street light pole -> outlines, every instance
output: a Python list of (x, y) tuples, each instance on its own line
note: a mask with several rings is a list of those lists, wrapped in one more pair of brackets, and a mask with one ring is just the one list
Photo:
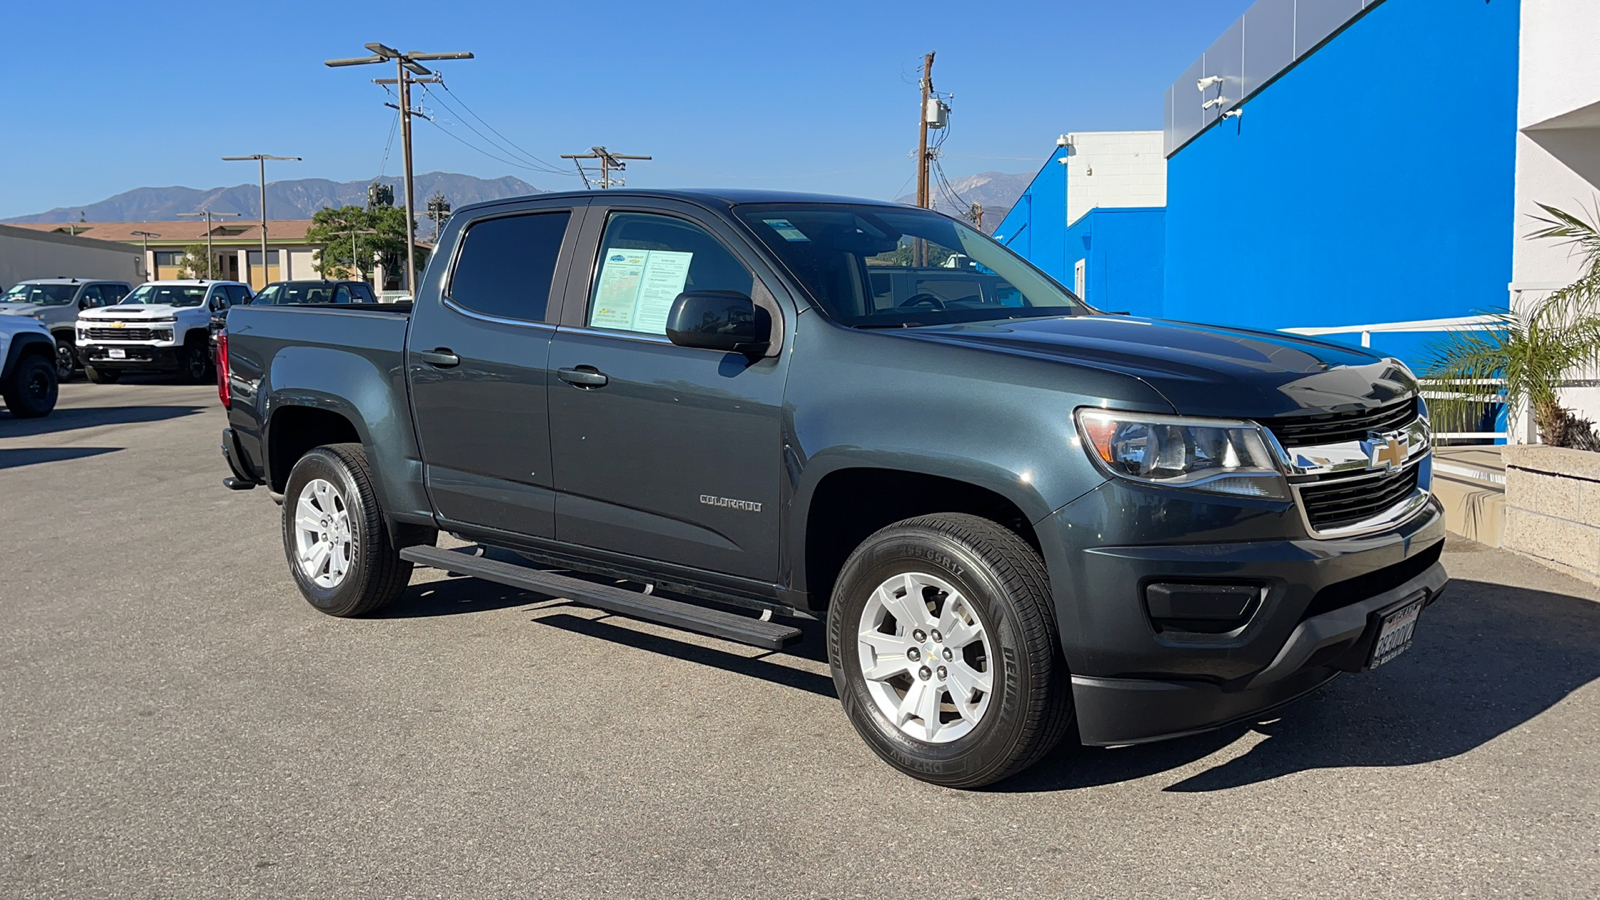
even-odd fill
[(146, 264), (148, 275), (150, 258), (148, 251), (148, 239), (152, 237), (160, 238), (161, 234), (139, 230), (130, 232), (141, 237), (142, 259)]
[[(260, 168), (261, 238), (263, 288), (267, 282), (268, 232), (265, 192), (265, 161), (301, 161), (301, 157), (277, 156), (262, 154), (253, 154), (244, 156), (221, 157), (225, 161), (258, 161)], [(246, 280), (249, 281), (249, 268), (247, 259), (246, 270)]]
[(215, 213), (209, 210), (177, 214), (184, 217), (204, 217), (206, 229), (207, 261), (207, 280), (214, 280), (213, 270), (214, 254), (212, 243), (212, 216), (240, 217), (241, 213)]
[(407, 263), (404, 282), (408, 293), (415, 295), (415, 240), (413, 219), (416, 213), (416, 205), (414, 199), (410, 117), (415, 114), (410, 105), (410, 84), (415, 83), (414, 75), (432, 76), (432, 71), (422, 65), (419, 61), (474, 59), (472, 52), (446, 53), (402, 53), (377, 41), (363, 45), (372, 55), (367, 57), (331, 60), (324, 62), (328, 67), (340, 67), (381, 63), (392, 61), (396, 63), (402, 133), (405, 201), (405, 232)]
[(352, 247), (352, 274), (356, 276), (360, 276), (358, 260), (358, 253), (356, 236), (359, 234), (369, 234), (374, 235), (382, 233), (373, 229), (357, 229), (353, 227), (348, 230), (351, 239)]

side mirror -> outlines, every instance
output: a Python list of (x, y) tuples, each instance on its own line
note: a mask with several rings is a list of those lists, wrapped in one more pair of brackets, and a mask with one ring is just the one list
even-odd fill
[(704, 290), (680, 293), (674, 301), (667, 319), (666, 334), (675, 345), (757, 356), (765, 353), (770, 344), (771, 318), (767, 311), (756, 306), (749, 296), (735, 291)]

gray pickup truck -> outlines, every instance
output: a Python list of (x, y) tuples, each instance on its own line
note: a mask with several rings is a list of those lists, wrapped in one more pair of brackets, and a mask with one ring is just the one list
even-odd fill
[[(801, 635), (787, 619), (823, 619), (835, 687), (851, 723), (881, 758), (914, 777), (961, 788), (989, 784), (1037, 762), (1069, 731), (1094, 746), (1148, 742), (1247, 720), (1347, 673), (1381, 666), (1409, 647), (1420, 614), (1444, 589), (1442, 508), (1431, 494), (1431, 429), (1417, 382), (1402, 363), (1343, 346), (1273, 334), (1102, 314), (990, 238), (943, 214), (878, 202), (764, 192), (618, 191), (547, 195), (468, 206), (451, 217), (411, 306), (233, 307), (219, 342), (219, 390), (230, 417), (222, 442), (235, 490), (264, 485), (283, 506), (282, 538), (292, 578), (313, 607), (337, 617), (370, 613), (400, 596), (415, 565), (431, 566), (774, 650)], [(437, 548), (439, 530), (479, 544), (479, 551)]]

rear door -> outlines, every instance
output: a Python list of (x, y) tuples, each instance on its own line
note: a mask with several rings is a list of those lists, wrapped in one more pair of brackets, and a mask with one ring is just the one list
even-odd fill
[(570, 250), (580, 228), (587, 198), (532, 202), (490, 209), (467, 221), (436, 292), (430, 284), (413, 312), (405, 361), (426, 487), (440, 522), (545, 538), (554, 536), (554, 490), (549, 441), (546, 368), (555, 326), (556, 302), (565, 284)]
[(742, 355), (675, 346), (664, 335), (665, 311), (683, 290), (730, 290), (752, 295), (775, 312), (780, 336), (793, 321), (793, 309), (775, 299), (776, 279), (741, 236), (726, 223), (694, 207), (670, 201), (634, 201), (606, 208), (598, 198), (590, 208), (580, 273), (576, 260), (561, 326), (551, 352), (550, 422), (557, 495), (556, 536), (563, 542), (770, 583), (777, 580), (783, 447), (781, 411), (788, 354), (751, 361)]

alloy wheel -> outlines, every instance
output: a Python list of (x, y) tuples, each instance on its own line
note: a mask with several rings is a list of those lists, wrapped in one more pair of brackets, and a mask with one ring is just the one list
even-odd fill
[(334, 485), (324, 479), (313, 479), (303, 487), (296, 503), (294, 526), (296, 560), (303, 574), (322, 588), (329, 589), (336, 587), (342, 582), (353, 564), (356, 550), (348, 506), (343, 496)]

